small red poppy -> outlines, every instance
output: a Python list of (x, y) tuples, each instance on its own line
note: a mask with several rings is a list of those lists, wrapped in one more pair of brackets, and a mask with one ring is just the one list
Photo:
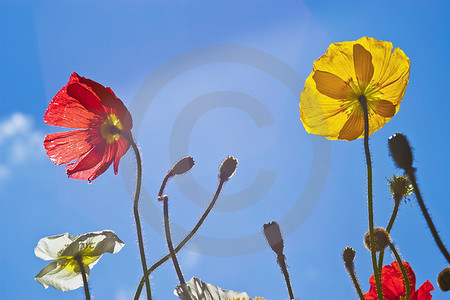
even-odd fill
[[(382, 268), (382, 273), (381, 277), (384, 300), (402, 300), (406, 295), (403, 278), (399, 265), (396, 261), (392, 261), (391, 266), (387, 265)], [(419, 287), (417, 291), (415, 289), (416, 278), (413, 270), (407, 262), (403, 262), (410, 284), (410, 300), (427, 300), (432, 299), (432, 295), (429, 292), (435, 289), (428, 280)], [(365, 300), (377, 300), (376, 284), (373, 274), (369, 280), (371, 287), (368, 293), (364, 294)]]
[(108, 169), (114, 161), (114, 173), (118, 173), (119, 160), (127, 151), (130, 145), (126, 139), (117, 132), (120, 131), (131, 137), (132, 119), (129, 112), (122, 102), (109, 87), (105, 87), (98, 83), (73, 73), (67, 85), (58, 92), (49, 105), (44, 116), (44, 123), (55, 126), (78, 129), (71, 131), (50, 134), (45, 137), (44, 146), (50, 159), (57, 165), (71, 163), (66, 166), (67, 175), (71, 178), (92, 181)]

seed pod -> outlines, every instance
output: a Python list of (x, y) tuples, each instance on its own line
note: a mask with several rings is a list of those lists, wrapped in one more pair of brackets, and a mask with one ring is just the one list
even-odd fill
[(195, 163), (193, 158), (189, 156), (185, 157), (184, 157), (177, 161), (170, 171), (171, 176), (184, 174), (185, 173), (189, 171), (194, 165)]
[(235, 171), (238, 164), (238, 160), (231, 156), (228, 156), (221, 164), (219, 168), (219, 176), (220, 180), (225, 181), (232, 177)]
[[(375, 228), (374, 229), (374, 247), (376, 252), (379, 252), (387, 247), (391, 241), (388, 233), (383, 228), (379, 227)], [(364, 239), (364, 243), (367, 249), (371, 250), (371, 248), (370, 235), (368, 231), (365, 235)]]
[(268, 223), (263, 225), (263, 231), (267, 241), (271, 248), (277, 255), (277, 257), (282, 257), (283, 255), (284, 243), (278, 223), (273, 221), (273, 222)]
[(449, 291), (450, 289), (450, 267), (448, 267), (444, 269), (439, 273), (437, 280), (439, 288), (443, 291)]
[(393, 159), (399, 168), (401, 168), (407, 171), (412, 169), (413, 157), (412, 153), (411, 148), (407, 139), (402, 133), (397, 133), (389, 137), (388, 143), (390, 152)]

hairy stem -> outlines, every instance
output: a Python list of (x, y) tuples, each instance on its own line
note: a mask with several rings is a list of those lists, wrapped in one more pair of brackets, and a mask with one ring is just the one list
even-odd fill
[(425, 205), (418, 186), (416, 181), (415, 172), (415, 168), (410, 169), (405, 171), (409, 178), (413, 186), (414, 191), (421, 210), (426, 220), (428, 226), (439, 249), (444, 256), (448, 263), (450, 264), (450, 255), (443, 243), (429, 214)]
[(389, 244), (388, 244), (391, 250), (396, 258), (397, 262), (398, 263), (403, 276), (404, 284), (406, 292), (406, 298), (404, 299), (410, 299), (410, 284), (409, 279), (399, 254), (392, 243), (393, 242), (389, 242)]
[(283, 254), (282, 256), (278, 256), (277, 260), (280, 267), (284, 276), (285, 280), (289, 295), (290, 298), (288, 299), (294, 300), (294, 296), (290, 280), (289, 275), (285, 261), (285, 257)]
[(373, 196), (372, 187), (372, 168), (370, 151), (369, 146), (369, 119), (367, 105), (367, 100), (364, 95), (360, 95), (358, 99), (362, 107), (364, 115), (364, 144), (366, 160), (367, 168), (367, 184), (368, 206), (369, 230), (371, 254), (373, 270), (376, 284), (378, 299), (381, 300), (383, 299), (382, 287), (381, 282), (381, 277), (377, 267), (377, 260), (375, 248), (374, 235)]
[[(397, 216), (398, 210), (400, 205), (401, 199), (394, 199), (395, 201), (395, 205), (388, 224), (386, 230), (387, 233), (389, 234), (393, 226), (395, 220)], [(381, 270), (383, 265), (384, 253), (384, 249), (380, 251), (378, 263), (378, 269)]]
[[(225, 181), (220, 180), (214, 196), (209, 205), (197, 223), (184, 239), (174, 248), (175, 253), (181, 250), (184, 245), (192, 238), (201, 226), (208, 215), (214, 206), (222, 189), (223, 185)], [(135, 294), (134, 300), (138, 300), (144, 284), (144, 279), (149, 276), (155, 270), (164, 263), (171, 257), (169, 253), (151, 266), (144, 275), (141, 279)]]
[[(139, 215), (138, 204), (140, 196), (140, 192), (142, 183), (142, 162), (139, 150), (137, 146), (132, 137), (120, 131), (121, 136), (125, 138), (133, 148), (136, 157), (137, 167), (137, 180), (133, 208), (134, 215), (137, 233), (138, 238), (138, 242), (143, 273), (145, 274), (147, 270), (146, 258), (145, 253), (143, 242), (142, 231), (140, 219)], [(151, 289), (149, 280), (148, 276), (145, 276), (144, 280), (146, 288), (147, 298), (149, 300), (151, 299)]]

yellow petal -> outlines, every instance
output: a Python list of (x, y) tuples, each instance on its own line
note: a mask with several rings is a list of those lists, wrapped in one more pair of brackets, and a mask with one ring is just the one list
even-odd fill
[(329, 97), (336, 99), (345, 99), (347, 98), (351, 88), (346, 82), (337, 76), (331, 73), (318, 70), (314, 72), (313, 78), (316, 84), (316, 87), (319, 92)]
[(339, 139), (351, 141), (363, 135), (364, 131), (364, 120), (362, 115), (358, 114), (354, 113), (356, 114), (351, 114), (347, 121), (346, 121), (339, 134)]
[(396, 111), (396, 107), (390, 102), (385, 100), (375, 100), (377, 101), (372, 101), (370, 104), (370, 110), (371, 108), (374, 112), (383, 117), (389, 118), (395, 115)]
[(402, 99), (405, 93), (409, 78), (410, 68), (410, 60), (401, 49), (397, 48), (393, 51), (392, 43), (384, 41), (379, 41), (372, 38), (365, 37), (358, 40), (357, 43), (361, 44), (365, 49), (371, 53), (372, 57), (372, 61), (374, 68), (374, 73), (371, 81), (377, 84), (382, 95), (382, 99), (392, 102), (394, 105), (398, 105)]
[(374, 72), (374, 67), (372, 63), (372, 56), (369, 51), (366, 50), (362, 45), (358, 44), (353, 44), (353, 53), (354, 65), (357, 79), (360, 86), (366, 86), (371, 80), (373, 76)]

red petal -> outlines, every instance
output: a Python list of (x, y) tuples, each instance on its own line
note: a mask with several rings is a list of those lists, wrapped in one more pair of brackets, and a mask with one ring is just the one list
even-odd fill
[(72, 178), (86, 180), (93, 174), (91, 174), (94, 170), (103, 160), (105, 149), (105, 144), (100, 144), (93, 148), (87, 153), (81, 157), (74, 163), (67, 165), (66, 168), (67, 175)]
[(103, 114), (103, 108), (100, 102), (100, 98), (87, 86), (80, 83), (69, 83), (67, 87), (67, 94), (72, 97), (76, 99), (88, 110), (96, 114)]
[(44, 146), (47, 151), (47, 154), (52, 161), (54, 163), (58, 165), (65, 164), (79, 158), (85, 154), (91, 149), (93, 145), (87, 141), (91, 138), (90, 137), (89, 130), (77, 130), (73, 131), (49, 134), (45, 137), (44, 142)]
[[(410, 285), (410, 289), (411, 293), (416, 290), (415, 289), (416, 280), (414, 272), (408, 262), (402, 261), (404, 262), (402, 262), (406, 271)], [(393, 261), (391, 264), (397, 273), (398, 274), (398, 278), (400, 279), (402, 284), (402, 288), (404, 288), (404, 285), (403, 276), (401, 272), (401, 270), (397, 262), (398, 261)]]
[(427, 280), (425, 283), (420, 286), (416, 292), (416, 293), (413, 294), (411, 298), (413, 300), (428, 300), (432, 299), (432, 294), (431, 296), (430, 291), (434, 290), (434, 288), (430, 282), (430, 281)]
[(48, 107), (44, 116), (44, 122), (50, 125), (63, 127), (84, 129), (89, 128), (91, 123), (95, 120), (96, 116), (102, 109), (99, 98), (91, 91), (87, 91), (87, 93), (79, 92), (77, 88), (69, 87), (74, 85), (81, 86), (80, 81), (81, 77), (74, 72), (69, 79), (69, 83), (58, 92), (52, 100)]
[(114, 161), (114, 172), (117, 176), (118, 172), (118, 168), (120, 159), (128, 150), (130, 146), (126, 139), (122, 137), (116, 141), (117, 146), (117, 150), (115, 154)]

